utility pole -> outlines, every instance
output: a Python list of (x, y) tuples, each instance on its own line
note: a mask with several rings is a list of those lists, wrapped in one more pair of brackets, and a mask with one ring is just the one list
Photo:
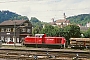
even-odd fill
[(16, 22), (14, 22), (14, 46), (16, 46)]

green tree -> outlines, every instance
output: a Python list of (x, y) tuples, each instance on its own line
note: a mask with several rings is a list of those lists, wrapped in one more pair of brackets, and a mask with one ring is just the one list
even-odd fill
[(80, 34), (80, 27), (76, 25), (69, 25), (65, 27), (64, 26), (64, 31), (65, 31), (70, 34), (68, 35), (73, 38), (81, 37), (80, 36), (81, 32)]
[(41, 28), (39, 26), (35, 26), (37, 27), (34, 27), (32, 33), (33, 35), (41, 33), (40, 32)]
[(80, 28), (79, 26), (73, 25), (69, 25), (63, 28), (63, 32), (62, 32), (64, 37), (65, 37), (69, 45), (70, 42), (69, 39), (72, 38), (76, 38), (81, 37)]
[(35, 17), (31, 17), (30, 23), (31, 22), (33, 26), (33, 27), (40, 26), (38, 27), (42, 27), (42, 25), (41, 21), (40, 21)]
[(46, 25), (45, 26), (40, 32), (40, 33), (44, 33), (48, 35), (46, 36), (55, 36), (57, 28), (56, 30), (54, 27), (55, 26), (52, 26), (48, 24)]
[(90, 38), (90, 28), (85, 32), (84, 33), (84, 37), (89, 38)]
[(87, 22), (90, 22), (90, 14), (80, 14), (80, 15), (68, 17), (67, 19), (69, 19), (72, 24), (80, 24), (84, 26), (85, 26)]
[(21, 19), (25, 20), (29, 20), (28, 17), (19, 15), (15, 13), (8, 11), (0, 11), (0, 23), (7, 20), (23, 20)]

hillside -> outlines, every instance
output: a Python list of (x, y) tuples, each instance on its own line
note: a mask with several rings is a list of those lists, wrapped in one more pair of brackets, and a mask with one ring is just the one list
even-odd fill
[(0, 23), (6, 20), (23, 20), (21, 19), (25, 20), (29, 20), (28, 19), (26, 16), (22, 16), (12, 12), (8, 11), (0, 11)]
[[(29, 20), (27, 16), (22, 16), (13, 12), (7, 11), (0, 11), (0, 23), (6, 20), (23, 20), (21, 19), (25, 20)], [(67, 19), (71, 20), (70, 21), (70, 23), (75, 24), (80, 24), (84, 26), (84, 24), (85, 26), (87, 22), (90, 22), (90, 14), (80, 14), (80, 15), (68, 17)], [(38, 26), (36, 25), (42, 26), (41, 20), (40, 22), (37, 18), (33, 17), (32, 16), (31, 20), (30, 20), (33, 25), (34, 26)], [(34, 22), (33, 23), (33, 21), (34, 21)]]
[(80, 24), (84, 26), (84, 24), (85, 26), (87, 22), (90, 22), (90, 14), (80, 14), (80, 15), (68, 17), (67, 19), (69, 19), (71, 23), (76, 24)]

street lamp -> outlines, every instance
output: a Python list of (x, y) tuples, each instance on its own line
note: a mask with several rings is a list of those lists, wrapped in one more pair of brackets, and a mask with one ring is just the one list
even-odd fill
[(18, 28), (16, 25), (17, 22), (14, 22), (14, 46), (16, 46), (16, 30), (23, 24), (22, 22)]
[(16, 46), (16, 22), (14, 22), (14, 46)]

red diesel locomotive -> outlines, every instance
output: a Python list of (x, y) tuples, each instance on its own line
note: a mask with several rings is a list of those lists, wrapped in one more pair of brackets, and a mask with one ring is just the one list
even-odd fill
[(66, 39), (63, 37), (46, 37), (46, 34), (35, 34), (35, 37), (31, 37), (29, 36), (25, 37), (24, 42), (23, 40), (23, 44), (26, 46), (30, 46), (41, 47), (53, 47), (57, 48), (55, 47), (64, 48), (65, 47)]

